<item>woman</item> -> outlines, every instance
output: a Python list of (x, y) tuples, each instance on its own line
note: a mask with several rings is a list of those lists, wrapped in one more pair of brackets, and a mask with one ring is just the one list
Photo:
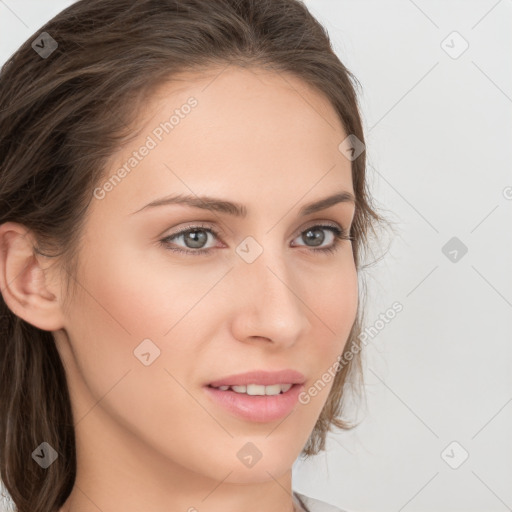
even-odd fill
[(0, 228), (1, 343), (0, 476), (19, 512), (159, 511), (225, 511), (340, 510), (293, 491), (290, 468), (299, 455), (310, 456), (324, 449), (326, 435), (331, 428), (354, 428), (341, 418), (345, 386), (361, 375), (360, 340), (362, 317), (358, 284), (363, 252), (380, 218), (370, 200), (365, 179), (364, 138), (352, 76), (332, 50), (326, 32), (298, 0), (81, 0), (60, 13), (23, 44), (2, 69), (0, 84)]

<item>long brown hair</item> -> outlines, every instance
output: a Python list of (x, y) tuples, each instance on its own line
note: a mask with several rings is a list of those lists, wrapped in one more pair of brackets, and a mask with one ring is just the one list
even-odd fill
[[(327, 97), (337, 113), (347, 133), (365, 142), (355, 89), (361, 85), (334, 53), (327, 33), (300, 0), (81, 0), (64, 10), (33, 34), (7, 61), (0, 72), (0, 224), (11, 221), (24, 225), (35, 237), (34, 252), (61, 259), (70, 277), (76, 270), (81, 229), (96, 186), (102, 181), (107, 160), (117, 148), (137, 135), (130, 129), (142, 104), (155, 89), (180, 72), (206, 69), (212, 65), (236, 64), (292, 73)], [(73, 489), (76, 472), (76, 459), (73, 417), (64, 369), (51, 332), (41, 330), (14, 315), (1, 297), (0, 302), (0, 475), (19, 512), (57, 512)], [(324, 449), (326, 434), (334, 426), (345, 430), (355, 427), (341, 418), (347, 386), (355, 377), (363, 377), (359, 350), (337, 370), (331, 392), (302, 454), (308, 456)], [(357, 207), (351, 231), (354, 260), (359, 273), (363, 256), (376, 225), (382, 220), (367, 191), (365, 152), (350, 163)], [(55, 462), (45, 470), (32, 461), (32, 453), (44, 440), (59, 454)], [(344, 352), (359, 348), (363, 310), (360, 299), (357, 316)], [(31, 44), (45, 31), (56, 43), (46, 36), (46, 48), (54, 50), (44, 57)]]

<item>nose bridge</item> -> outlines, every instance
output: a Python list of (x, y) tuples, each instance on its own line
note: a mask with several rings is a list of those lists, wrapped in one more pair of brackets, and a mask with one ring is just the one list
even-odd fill
[[(237, 305), (235, 325), (244, 331), (238, 332), (237, 337), (241, 338), (254, 337), (265, 337), (271, 340), (292, 343), (298, 338), (307, 326), (308, 319), (303, 299), (299, 298), (297, 288), (298, 284), (294, 278), (292, 270), (286, 263), (281, 247), (271, 248), (269, 242), (252, 262), (242, 256), (236, 266), (236, 280), (242, 287), (237, 293)], [(256, 249), (254, 244), (251, 248), (249, 240), (249, 246), (240, 245), (245, 249), (249, 248), (248, 253)]]

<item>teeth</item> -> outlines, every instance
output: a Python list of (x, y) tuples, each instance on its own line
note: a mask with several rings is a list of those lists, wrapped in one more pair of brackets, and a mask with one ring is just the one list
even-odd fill
[(253, 395), (276, 395), (287, 392), (292, 386), (292, 384), (278, 384), (266, 386), (262, 385), (252, 384), (246, 385), (248, 386), (243, 385), (237, 386), (221, 386), (216, 389), (219, 389), (225, 391), (230, 388), (235, 392), (244, 394)]
[(261, 385), (247, 385), (247, 395), (275, 395), (280, 394), (281, 390), (281, 385), (278, 384), (274, 385), (267, 386)]

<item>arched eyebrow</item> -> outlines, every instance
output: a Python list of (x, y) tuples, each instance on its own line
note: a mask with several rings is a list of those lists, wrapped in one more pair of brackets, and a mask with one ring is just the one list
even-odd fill
[[(147, 204), (141, 208), (131, 213), (130, 215), (140, 212), (147, 209), (165, 205), (178, 204), (190, 207), (217, 212), (242, 218), (246, 217), (248, 212), (246, 206), (235, 202), (209, 196), (195, 196), (179, 194), (181, 195), (171, 195), (157, 199)], [(346, 191), (342, 191), (335, 194), (307, 204), (301, 207), (299, 212), (299, 216), (306, 216), (328, 208), (336, 204), (348, 202), (355, 204), (355, 199), (352, 193)]]

